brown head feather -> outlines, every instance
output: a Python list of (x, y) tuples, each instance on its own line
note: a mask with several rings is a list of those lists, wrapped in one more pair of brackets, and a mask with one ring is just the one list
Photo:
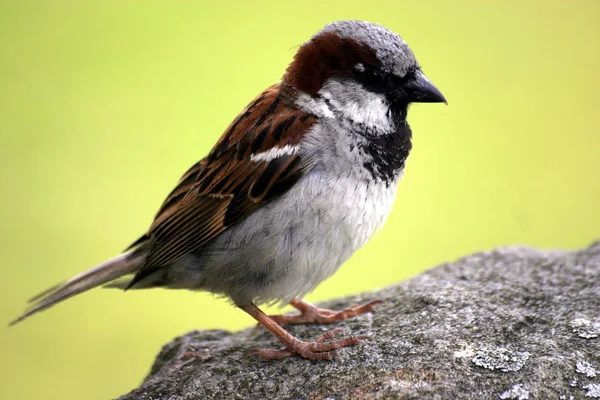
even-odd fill
[(381, 64), (374, 50), (368, 46), (350, 38), (340, 36), (333, 32), (322, 32), (300, 47), (293, 60), (287, 69), (283, 79), (284, 84), (311, 96), (315, 96), (327, 79), (336, 76), (351, 76), (356, 73), (355, 66), (359, 64), (378, 69)]

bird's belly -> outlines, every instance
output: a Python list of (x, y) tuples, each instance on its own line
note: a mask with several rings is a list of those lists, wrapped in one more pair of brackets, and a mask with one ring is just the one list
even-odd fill
[(251, 215), (243, 221), (217, 238), (212, 245), (203, 250), (196, 263), (201, 280), (196, 288), (223, 294), (230, 297), (237, 304), (246, 304), (251, 301), (258, 303), (278, 301), (286, 303), (296, 296), (303, 296), (314, 289), (319, 283), (331, 275), (383, 225), (393, 205), (397, 186), (395, 181), (388, 185), (384, 183), (366, 182), (352, 177), (334, 178), (324, 173), (313, 173), (304, 177), (286, 194)]

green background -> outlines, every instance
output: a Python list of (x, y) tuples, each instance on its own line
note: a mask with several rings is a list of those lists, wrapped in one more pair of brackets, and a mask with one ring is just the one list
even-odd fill
[[(600, 237), (600, 78), (600, 2), (455, 0), (213, 2), (153, 0), (55, 1), (5, 0), (0, 2), (0, 256), (0, 322), (7, 322), (21, 312), (26, 298), (119, 252), (147, 228), (155, 211), (185, 169), (205, 155), (227, 125), (256, 94), (279, 79), (297, 47), (328, 22), (338, 19), (363, 19), (382, 23), (403, 36), (413, 49), (428, 76), (448, 98), (449, 105), (415, 105), (408, 116), (414, 132), (414, 147), (393, 213), (378, 236), (308, 298), (315, 301), (375, 288), (403, 280), (439, 263), (473, 252), (505, 245), (523, 244), (544, 248), (579, 248)], [(168, 291), (126, 292), (94, 290), (12, 328), (0, 329), (0, 399), (104, 399), (121, 395), (141, 382), (162, 344), (191, 329), (219, 328), (238, 329), (252, 325), (250, 317), (208, 294)]]

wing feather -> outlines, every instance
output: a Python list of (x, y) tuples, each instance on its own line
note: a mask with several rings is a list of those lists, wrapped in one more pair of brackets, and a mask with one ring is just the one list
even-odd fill
[(131, 287), (141, 280), (205, 244), (262, 206), (288, 190), (296, 183), (306, 168), (301, 159), (295, 152), (285, 152), (273, 157), (256, 159), (251, 156), (287, 146), (297, 146), (315, 122), (314, 117), (290, 105), (280, 94), (278, 84), (266, 90), (245, 109), (233, 122), (206, 158), (197, 163), (186, 172), (159, 210), (147, 234), (134, 243), (131, 248), (146, 243), (148, 251), (143, 265), (129, 285)]

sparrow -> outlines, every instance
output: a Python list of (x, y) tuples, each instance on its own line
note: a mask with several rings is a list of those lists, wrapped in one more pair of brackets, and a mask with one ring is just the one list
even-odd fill
[[(184, 289), (210, 292), (228, 299), (269, 331), (283, 344), (283, 348), (250, 350), (264, 360), (280, 359), (292, 355), (314, 360), (333, 359), (340, 348), (361, 343), (368, 336), (352, 336), (336, 339), (341, 330), (336, 328), (311, 341), (301, 341), (284, 329), (282, 325), (297, 323), (329, 323), (374, 310), (377, 301), (339, 311), (320, 309), (301, 299), (332, 274), (383, 225), (392, 208), (411, 146), (411, 130), (406, 120), (409, 104), (416, 102), (447, 102), (442, 94), (424, 75), (412, 51), (399, 35), (378, 24), (360, 21), (345, 20), (330, 23), (299, 48), (279, 83), (268, 88), (249, 104), (229, 126), (208, 155), (189, 169), (163, 203), (148, 231), (120, 255), (45, 291), (32, 299), (30, 307), (13, 324), (75, 295), (101, 285), (126, 290), (156, 288)], [(299, 315), (267, 316), (258, 306), (265, 304), (289, 304), (300, 311)]]

